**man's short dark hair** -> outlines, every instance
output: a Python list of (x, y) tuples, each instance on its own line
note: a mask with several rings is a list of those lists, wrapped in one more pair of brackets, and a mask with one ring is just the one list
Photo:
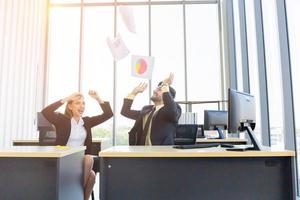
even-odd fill
[[(169, 87), (169, 91), (172, 97), (175, 98), (176, 94), (176, 90), (170, 86)], [(160, 86), (164, 83), (162, 82), (163, 81), (159, 82), (158, 86)]]

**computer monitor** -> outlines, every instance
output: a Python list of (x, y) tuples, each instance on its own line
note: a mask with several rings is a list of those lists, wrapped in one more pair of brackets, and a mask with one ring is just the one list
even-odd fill
[(235, 133), (241, 131), (240, 128), (241, 122), (248, 123), (250, 123), (252, 130), (254, 130), (256, 119), (255, 104), (255, 100), (254, 96), (247, 93), (240, 92), (236, 90), (230, 89), (228, 91), (228, 116), (229, 114), (228, 123), (228, 132), (233, 133)]
[(211, 110), (204, 110), (204, 130), (217, 130), (219, 135), (220, 140), (221, 139), (225, 138), (223, 131), (227, 129), (228, 117), (228, 113), (227, 111)]
[(250, 149), (253, 150), (261, 150), (262, 147), (256, 138), (253, 132), (253, 131), (255, 127), (256, 118), (256, 114), (255, 99), (253, 95), (228, 88), (228, 133), (234, 133), (238, 132), (247, 131), (248, 134), (254, 147)]

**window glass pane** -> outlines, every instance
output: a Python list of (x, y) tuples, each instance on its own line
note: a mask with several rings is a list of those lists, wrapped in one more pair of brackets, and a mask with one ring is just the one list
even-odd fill
[[(103, 112), (96, 101), (88, 96), (88, 92), (90, 89), (98, 91), (100, 97), (105, 101), (109, 101), (112, 108), (113, 106), (113, 60), (106, 43), (106, 37), (113, 37), (114, 7), (86, 7), (84, 10), (84, 22), (83, 55), (82, 82), (82, 90), (86, 98), (86, 114), (90, 116), (97, 115)], [(111, 119), (93, 128), (92, 133), (93, 137), (111, 138), (112, 134), (113, 120)]]
[(240, 27), (239, 8), (238, 0), (234, 0), (233, 3), (234, 19), (235, 45), (236, 62), (237, 78), (237, 88), (239, 91), (243, 91), (243, 78), (242, 63), (241, 46)]
[(261, 142), (261, 120), (260, 113), (261, 115), (260, 106), (260, 98), (258, 69), (257, 56), (256, 34), (255, 21), (254, 6), (253, 1), (245, 1), (246, 19), (247, 32), (248, 52), (249, 71), (250, 85), (250, 93), (255, 96), (256, 106), (256, 124), (255, 129), (254, 131), (259, 141)]
[[(195, 5), (186, 5), (186, 31), (187, 45), (186, 43), (187, 51), (187, 71), (188, 101), (208, 101), (221, 100), (221, 75), (220, 52), (219, 37), (218, 14), (218, 7), (214, 4), (209, 5), (207, 4), (199, 4)], [(205, 104), (201, 105), (193, 105), (193, 112), (198, 112), (198, 123), (203, 124), (203, 110), (208, 109), (217, 109), (217, 104)]]
[(277, 15), (276, 4), (275, 0), (263, 0), (262, 4), (264, 31), (265, 46), (267, 74), (268, 93), (269, 107), (270, 129), (271, 133), (271, 145), (275, 146), (277, 145), (282, 146), (284, 145), (283, 128), (283, 124), (282, 91), (282, 87), (280, 63), (279, 41), (278, 34), (278, 26)]
[[(50, 40), (49, 50), (48, 93), (48, 103), (50, 103), (65, 97), (78, 90), (78, 79), (79, 73), (78, 68), (79, 58), (78, 60), (79, 52), (79, 43), (80, 39), (79, 37), (80, 33), (79, 29), (80, 15), (80, 8), (50, 8), (50, 21), (49, 42)], [(63, 111), (63, 108), (60, 109)]]
[[(291, 59), (292, 73), (294, 105), (294, 110), (296, 126), (296, 132), (297, 152), (298, 180), (299, 180), (300, 162), (299, 156), (300, 150), (300, 86), (300, 81), (299, 77), (300, 73), (300, 59), (299, 55), (300, 49), (300, 29), (299, 25), (300, 13), (299, 11), (300, 7), (300, 1), (296, 0), (286, 0), (287, 18), (288, 22), (289, 38), (290, 51)], [(299, 196), (299, 192), (298, 190), (298, 194)], [(298, 182), (299, 185), (299, 181)]]
[[(148, 6), (133, 6), (132, 8), (134, 16), (138, 16), (135, 18), (136, 28), (136, 34), (130, 33), (122, 20), (122, 18), (118, 13), (117, 24), (117, 31), (121, 36), (124, 42), (130, 51), (131, 52), (128, 56), (121, 60), (117, 62), (117, 79), (116, 104), (117, 102), (115, 115), (116, 119), (116, 140), (116, 144), (119, 145), (128, 144), (128, 132), (134, 124), (134, 120), (129, 119), (121, 115), (120, 112), (123, 104), (123, 100), (132, 90), (136, 86), (141, 82), (148, 82), (148, 80), (138, 78), (131, 76), (131, 55), (137, 55), (148, 56), (149, 52), (149, 41), (148, 37), (149, 33), (148, 16)], [(149, 91), (147, 88), (142, 94), (138, 94), (134, 100), (132, 108), (136, 110), (140, 110), (143, 106), (149, 104)]]
[(168, 5), (166, 6), (152, 6), (151, 11), (151, 44), (152, 54), (155, 58), (152, 83), (152, 90), (156, 87), (159, 82), (168, 77), (170, 72), (174, 72), (174, 81), (172, 86), (176, 91), (176, 101), (184, 100), (185, 93), (184, 68), (184, 63), (183, 38), (183, 11), (182, 6), (176, 5)]

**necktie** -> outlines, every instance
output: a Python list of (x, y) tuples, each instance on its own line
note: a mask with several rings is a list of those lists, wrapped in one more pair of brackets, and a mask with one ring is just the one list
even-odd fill
[(150, 123), (152, 118), (155, 111), (155, 106), (153, 106), (152, 110), (150, 111), (152, 112), (150, 112), (145, 124), (142, 135), (141, 139), (142, 145), (145, 145), (145, 142), (146, 138), (149, 128)]

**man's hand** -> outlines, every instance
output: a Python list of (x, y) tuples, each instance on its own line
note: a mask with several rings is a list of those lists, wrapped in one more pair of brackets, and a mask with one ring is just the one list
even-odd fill
[(173, 82), (174, 78), (174, 74), (172, 73), (170, 73), (168, 78), (166, 78), (163, 82), (163, 84), (171, 85)]
[(147, 83), (143, 82), (144, 83), (141, 83), (132, 90), (131, 94), (135, 96), (136, 95), (139, 93), (140, 93), (144, 92), (147, 87)]

